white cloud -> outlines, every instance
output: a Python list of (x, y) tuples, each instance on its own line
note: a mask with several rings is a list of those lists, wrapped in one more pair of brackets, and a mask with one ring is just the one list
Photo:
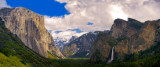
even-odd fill
[[(60, 32), (59, 34), (53, 34), (53, 36), (57, 37), (61, 37), (61, 36), (66, 38), (67, 39), (71, 38), (71, 35), (79, 37), (80, 36), (86, 32), (80, 33), (75, 32), (77, 31), (62, 31), (64, 32)], [(56, 33), (54, 31), (51, 33)]]
[[(57, 0), (58, 2), (65, 3), (63, 2), (67, 3), (65, 7), (70, 13), (69, 15), (65, 15), (64, 17), (45, 17), (46, 27), (48, 30), (59, 31), (65, 31), (69, 29), (74, 29), (78, 28), (82, 30), (83, 31), (88, 32), (92, 30), (93, 31), (101, 31), (110, 29), (110, 28), (113, 23), (114, 19), (119, 18), (127, 20), (128, 17), (134, 18), (138, 20), (143, 22), (147, 20), (152, 20), (159, 19), (160, 17), (159, 13), (160, 11), (160, 3), (158, 2), (159, 0), (122, 0)], [(91, 22), (94, 24), (92, 25), (85, 25), (89, 22)]]
[(128, 18), (128, 17), (124, 12), (120, 6), (116, 5), (110, 5), (111, 10), (110, 13), (113, 19), (121, 18), (122, 19), (127, 20)]
[(0, 0), (0, 8), (9, 7), (11, 6), (7, 5), (6, 0)]
[(63, 31), (57, 34), (56, 35), (55, 31), (52, 31), (52, 35), (54, 39), (58, 39), (57, 38), (62, 40), (63, 41), (67, 41), (68, 42), (71, 38), (73, 36), (79, 37), (84, 34), (88, 32), (77, 33), (76, 31)]

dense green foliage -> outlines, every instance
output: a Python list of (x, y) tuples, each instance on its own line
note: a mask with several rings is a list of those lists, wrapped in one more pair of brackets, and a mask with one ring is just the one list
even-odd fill
[[(10, 32), (10, 31), (6, 29), (4, 25), (0, 25), (0, 67), (32, 67), (30, 66), (38, 67), (48, 67), (53, 66), (53, 64), (47, 60), (45, 60), (47, 59), (43, 57), (33, 51), (27, 47), (25, 46), (24, 45), (21, 41), (21, 40), (11, 33)], [(0, 23), (4, 23), (1, 21), (0, 19)]]
[(160, 57), (159, 59), (160, 55), (160, 42), (157, 43), (153, 46), (144, 51), (141, 51), (137, 53), (133, 53), (131, 54), (125, 55), (124, 59), (121, 61), (117, 60), (112, 63), (113, 64), (109, 64), (106, 66), (117, 67), (160, 67)]
[[(56, 59), (54, 60), (52, 59), (53, 62), (57, 64), (55, 65), (58, 67), (160, 67), (160, 45), (156, 44), (158, 45), (153, 46), (150, 48), (144, 51), (140, 51), (139, 53), (135, 53), (127, 55), (126, 55), (124, 60), (122, 61), (115, 60), (110, 64), (100, 62), (102, 63), (97, 62), (99, 63), (90, 63), (89, 60), (90, 59), (84, 58), (85, 59), (81, 58), (76, 58), (60, 59)], [(99, 53), (98, 51), (97, 53)]]
[(90, 52), (86, 51), (83, 51), (85, 52), (80, 52), (75, 54), (72, 56), (70, 57), (73, 58), (78, 58), (76, 57), (84, 58), (89, 57), (87, 58), (91, 57), (88, 55), (87, 57), (86, 54)]
[(148, 49), (144, 51), (140, 51), (140, 52), (127, 55), (125, 57), (123, 61), (126, 62), (135, 62), (141, 66), (146, 67), (158, 67), (156, 66), (160, 67), (160, 57), (159, 59), (160, 55), (160, 42), (157, 42), (157, 43)]
[(0, 67), (13, 67), (11, 66), (19, 67), (17, 66), (22, 67), (31, 67), (30, 64), (26, 63), (25, 61), (20, 58), (16, 56), (10, 56), (8, 57), (1, 53), (0, 54), (0, 58), (1, 56), (0, 61)]
[(91, 63), (89, 62), (89, 58), (68, 58), (64, 59), (57, 59), (53, 60), (53, 59), (51, 60), (55, 63), (56, 67), (105, 67), (106, 63)]
[(59, 59), (59, 58), (55, 56), (55, 55), (48, 51), (48, 58), (51, 59)]

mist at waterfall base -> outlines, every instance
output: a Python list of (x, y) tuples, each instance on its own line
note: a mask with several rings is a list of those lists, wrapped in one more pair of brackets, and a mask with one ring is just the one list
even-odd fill
[(114, 55), (115, 55), (114, 51), (114, 47), (112, 47), (110, 54), (110, 58), (108, 58), (107, 63), (112, 63), (112, 62), (114, 59)]

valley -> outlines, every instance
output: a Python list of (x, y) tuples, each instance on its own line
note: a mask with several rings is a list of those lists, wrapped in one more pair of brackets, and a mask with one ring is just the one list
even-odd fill
[(113, 25), (112, 25), (110, 30), (100, 31), (89, 32), (77, 37), (72, 36), (70, 40), (64, 40), (60, 38), (55, 38), (58, 40), (54, 40), (53, 36), (51, 35), (45, 27), (44, 18), (44, 16), (38, 14), (26, 8), (20, 7), (16, 7), (18, 8), (6, 8), (0, 9), (0, 67), (55, 67), (159, 67), (160, 65), (160, 20), (153, 20), (142, 22), (139, 21), (135, 19), (129, 18), (128, 19), (128, 20), (119, 19), (115, 19)]

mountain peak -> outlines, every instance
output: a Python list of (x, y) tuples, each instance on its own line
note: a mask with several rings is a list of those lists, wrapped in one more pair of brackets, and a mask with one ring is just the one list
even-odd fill
[(130, 18), (128, 18), (128, 21), (126, 21), (122, 19), (116, 19), (114, 22), (114, 23), (111, 28), (111, 33), (113, 37), (117, 38), (122, 36), (126, 36), (129, 37), (133, 35), (142, 27), (143, 23), (140, 22), (134, 19)]
[(120, 18), (114, 20), (115, 25), (116, 24), (123, 23), (124, 22), (128, 22), (122, 19), (118, 19)]
[(141, 22), (137, 20), (132, 18), (128, 18), (128, 22)]

